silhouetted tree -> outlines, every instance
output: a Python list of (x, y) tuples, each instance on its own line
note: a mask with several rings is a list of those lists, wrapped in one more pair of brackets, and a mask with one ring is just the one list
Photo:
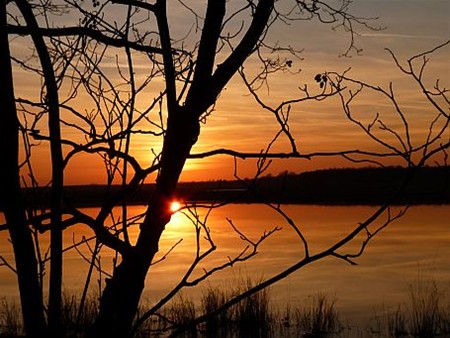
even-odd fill
[(0, 71), (2, 76), (1, 95), (3, 104), (0, 127), (0, 151), (3, 159), (0, 168), (0, 188), (6, 222), (7, 222), (15, 257), (15, 263), (21, 297), (21, 302), (25, 329), (31, 337), (37, 337), (44, 334), (45, 326), (44, 311), (42, 295), (38, 281), (37, 264), (34, 245), (26, 216), (23, 196), (21, 192), (19, 168), (19, 125), (15, 105), (15, 100), (10, 52), (6, 27), (7, 16), (6, 7), (6, 2), (1, 2), (0, 7), (1, 47), (3, 52), (0, 58)]

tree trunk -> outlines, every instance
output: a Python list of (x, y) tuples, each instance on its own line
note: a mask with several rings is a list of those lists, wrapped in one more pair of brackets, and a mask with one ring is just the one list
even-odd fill
[(153, 259), (158, 250), (158, 243), (166, 225), (171, 219), (170, 204), (175, 191), (178, 180), (189, 153), (199, 134), (199, 124), (197, 115), (191, 114), (182, 114), (180, 109), (175, 119), (169, 118), (167, 134), (165, 138), (162, 154), (160, 171), (157, 180), (156, 192), (149, 203), (146, 216), (140, 227), (140, 233), (136, 244), (131, 253), (123, 256), (121, 262), (114, 272), (112, 278), (108, 280), (100, 301), (100, 310), (99, 315), (90, 334), (94, 337), (104, 336), (109, 337), (127, 337), (132, 327), (133, 320), (137, 312), (140, 298), (144, 288), (146, 275)]
[(146, 251), (142, 251), (134, 250), (132, 254), (122, 257), (122, 261), (115, 271), (112, 278), (108, 281), (101, 298), (99, 315), (94, 325), (91, 337), (127, 337), (131, 329), (133, 321), (137, 311), (140, 298), (144, 288), (145, 280), (150, 264), (155, 254), (158, 250), (158, 241), (166, 222), (161, 219), (160, 224), (147, 225), (152, 228), (152, 242), (148, 243), (148, 247)]
[(46, 98), (48, 113), (48, 124), (50, 140), (52, 179), (50, 206), (51, 212), (51, 237), (50, 235), (51, 250), (49, 294), (49, 301), (48, 318), (50, 333), (54, 338), (60, 336), (62, 287), (63, 253), (62, 237), (63, 237), (61, 224), (62, 220), (62, 201), (63, 179), (63, 158), (61, 144), (60, 119), (58, 90), (51, 58), (42, 36), (38, 34), (38, 24), (31, 7), (28, 1), (21, 0), (16, 2), (27, 24), (31, 31), (31, 36), (39, 58), (42, 67), (46, 90)]
[(2, 1), (0, 5), (0, 50), (0, 75), (1, 81), (0, 94), (2, 105), (0, 120), (0, 153), (2, 157), (2, 164), (0, 168), (0, 191), (4, 206), (4, 212), (9, 231), (14, 252), (22, 310), (24, 325), (28, 337), (44, 337), (46, 328), (42, 295), (38, 277), (37, 263), (34, 245), (29, 227), (26, 219), (20, 184), (18, 154), (18, 125), (13, 86), (13, 80), (10, 53), (6, 25), (6, 2)]

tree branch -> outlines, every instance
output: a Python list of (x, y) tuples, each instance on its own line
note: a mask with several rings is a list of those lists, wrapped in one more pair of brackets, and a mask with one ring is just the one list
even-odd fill
[(208, 107), (215, 101), (218, 95), (232, 77), (238, 70), (249, 56), (258, 46), (258, 42), (267, 26), (270, 16), (273, 10), (274, 0), (260, 0), (254, 12), (252, 21), (246, 33), (238, 45), (223, 63), (217, 66), (217, 68), (212, 77), (210, 93), (205, 103)]
[[(119, 48), (128, 47), (134, 50), (154, 54), (162, 54), (162, 49), (157, 47), (143, 45), (135, 42), (125, 40), (122, 38), (114, 38), (106, 35), (95, 29), (87, 27), (81, 27), (76, 26), (72, 27), (44, 28), (40, 27), (36, 29), (40, 36), (53, 37), (76, 36), (87, 36), (106, 45)], [(32, 30), (28, 27), (22, 26), (8, 25), (8, 33), (24, 36), (32, 34)], [(176, 53), (178, 52), (174, 51), (172, 52)]]
[(190, 106), (194, 106), (201, 102), (198, 97), (204, 96), (204, 89), (208, 87), (210, 82), (213, 69), (217, 45), (221, 32), (222, 24), (225, 13), (225, 0), (208, 0), (206, 15), (202, 31), (193, 80), (192, 84), (188, 93), (186, 100), (186, 105)]

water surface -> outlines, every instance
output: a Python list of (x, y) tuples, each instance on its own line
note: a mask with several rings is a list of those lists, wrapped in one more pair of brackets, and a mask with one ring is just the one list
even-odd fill
[[(271, 288), (274, 304), (283, 306), (287, 304), (296, 305), (318, 292), (326, 293), (338, 299), (337, 305), (342, 315), (354, 324), (365, 322), (375, 313), (406, 301), (410, 284), (418, 281), (435, 280), (440, 289), (448, 293), (450, 286), (450, 206), (415, 206), (410, 208), (402, 218), (392, 223), (370, 241), (363, 255), (354, 261), (359, 265), (351, 265), (337, 258), (327, 258), (297, 271)], [(239, 237), (243, 234), (252, 241), (257, 241), (263, 233), (277, 227), (281, 228), (260, 245), (257, 255), (248, 262), (236, 264), (230, 269), (216, 273), (208, 280), (211, 285), (226, 288), (232, 286), (240, 276), (250, 276), (255, 279), (268, 278), (284, 270), (304, 256), (304, 246), (287, 221), (273, 210), (261, 204), (234, 204), (211, 211), (206, 222), (217, 249), (196, 267), (190, 280), (238, 255), (248, 244)], [(179, 211), (173, 217), (163, 234), (157, 259), (162, 257), (178, 242), (183, 239), (163, 261), (151, 267), (144, 296), (145, 303), (154, 303), (179, 282), (194, 259), (197, 246), (195, 238), (195, 224)], [(318, 206), (284, 205), (283, 209), (292, 219), (307, 239), (311, 254), (317, 253), (339, 240), (375, 211), (377, 207), (351, 206)], [(81, 254), (88, 258), (94, 243), (79, 246), (79, 251), (73, 250), (65, 252), (64, 285), (67, 290), (79, 292), (84, 284), (88, 264)], [(0, 297), (12, 297), (17, 294), (13, 273), (3, 265), (0, 269)], [(91, 236), (92, 232), (84, 226), (78, 226), (65, 233), (65, 247)], [(99, 257), (103, 269), (109, 273), (115, 256), (110, 250), (102, 250)], [(3, 231), (0, 235), (0, 255), (11, 261), (11, 248)], [(353, 253), (358, 252), (361, 242), (366, 238), (363, 234), (339, 253)], [(199, 286), (185, 289), (184, 295), (196, 299), (207, 284), (203, 283)], [(39, 243), (43, 256), (48, 248), (48, 236), (44, 236)], [(201, 253), (209, 248), (203, 231), (200, 237)], [(132, 206), (128, 214), (138, 214), (144, 211), (143, 206)], [(91, 285), (95, 288), (104, 281), (96, 273)], [(131, 242), (136, 238), (137, 226), (130, 228)], [(199, 221), (203, 222), (206, 211), (199, 208)], [(83, 210), (93, 215), (99, 210), (92, 208)], [(383, 216), (376, 225), (380, 226), (386, 220), (387, 214)], [(397, 207), (391, 210), (392, 216), (403, 208)], [(233, 230), (231, 223), (239, 230), (240, 234)]]

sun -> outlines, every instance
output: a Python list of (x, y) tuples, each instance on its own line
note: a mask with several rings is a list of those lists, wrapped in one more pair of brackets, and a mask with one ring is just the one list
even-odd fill
[(181, 208), (181, 204), (177, 201), (172, 201), (171, 206), (170, 204), (170, 208), (171, 212), (175, 213), (176, 212)]

